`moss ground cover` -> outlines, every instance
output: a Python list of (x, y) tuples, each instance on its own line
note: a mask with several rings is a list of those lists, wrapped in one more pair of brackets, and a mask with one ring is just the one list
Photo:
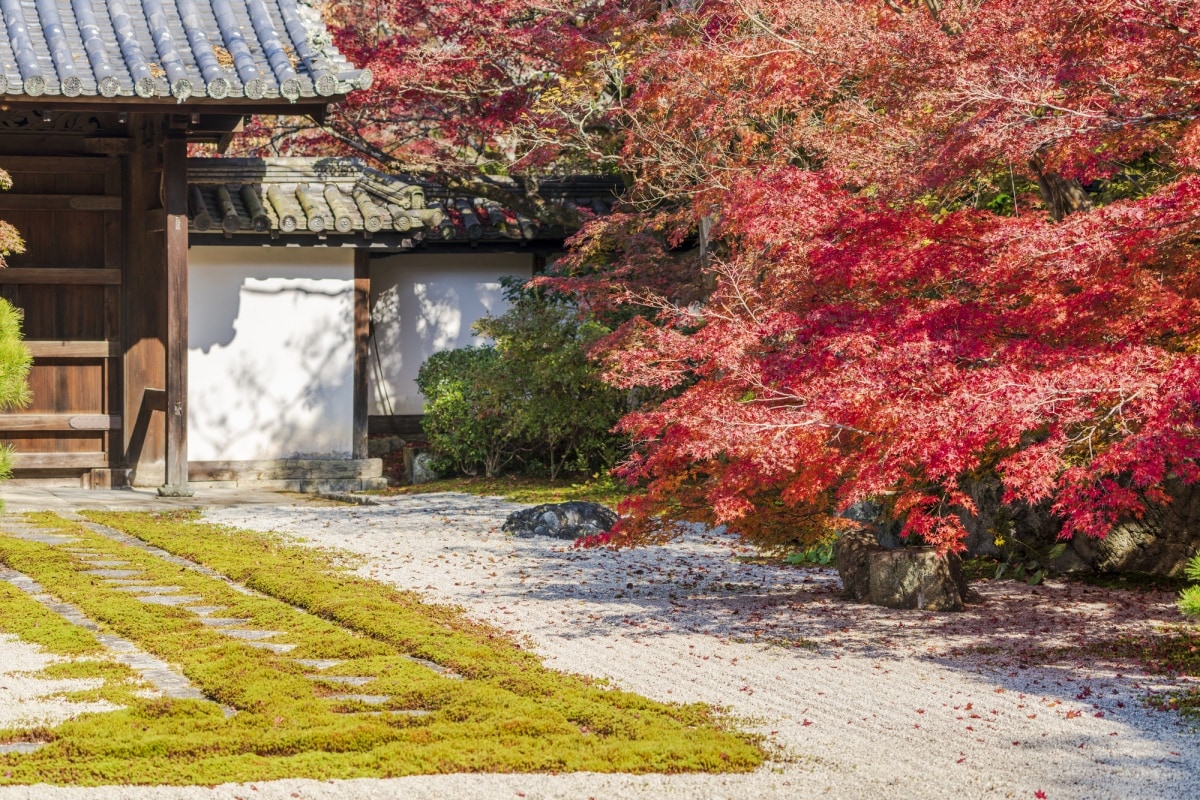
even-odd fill
[[(38, 646), (46, 652), (66, 658), (33, 673), (32, 677), (46, 679), (89, 679), (101, 681), (96, 689), (64, 693), (63, 699), (75, 702), (105, 700), (118, 706), (125, 706), (137, 701), (139, 695), (149, 688), (131, 668), (106, 658), (105, 649), (92, 633), (64, 619), (10, 584), (0, 581), (0, 633), (7, 633)], [(41, 727), (33, 729), (0, 729), (0, 742), (25, 741), (52, 741), (56, 734)]]
[[(206, 525), (187, 515), (93, 514), (93, 519), (200, 562), (264, 594), (247, 596), (220, 580), (182, 567), (49, 514), (32, 517), (39, 524), (72, 534), (83, 542), (71, 549), (0, 536), (0, 561), (28, 574), (97, 621), (175, 665), (214, 702), (128, 698), (125, 710), (83, 716), (51, 730), (51, 744), (31, 754), (0, 756), (0, 783), (210, 783), (290, 777), (366, 777), (454, 771), (741, 771), (758, 766), (763, 754), (755, 741), (723, 729), (708, 708), (665, 705), (547, 670), (532, 656), (492, 630), (470, 622), (451, 609), (421, 603), (416, 596), (340, 572), (334, 556), (287, 545), (275, 537)], [(271, 641), (296, 645), (288, 654), (259, 649), (219, 633), (186, 608), (143, 604), (121, 588), (86, 573), (85, 555), (124, 560), (152, 585), (175, 586), (255, 628), (281, 632)], [(352, 692), (387, 697), (377, 706), (349, 697), (339, 675), (369, 679)], [(316, 679), (298, 659), (340, 659)], [(412, 657), (433, 661), (456, 674), (443, 674)], [(219, 703), (237, 711), (227, 719)]]
[(413, 486), (392, 487), (379, 493), (389, 495), (412, 495), (436, 492), (460, 492), (481, 496), (501, 497), (514, 502), (533, 504), (585, 501), (597, 502), (613, 507), (632, 492), (629, 488), (607, 476), (590, 479), (563, 479), (555, 480), (517, 476), (504, 476), (495, 478), (470, 477), (445, 479)]

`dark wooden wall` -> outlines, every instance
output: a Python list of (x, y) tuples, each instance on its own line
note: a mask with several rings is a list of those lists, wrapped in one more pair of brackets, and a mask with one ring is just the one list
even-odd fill
[(0, 413), (0, 439), (14, 446), (17, 477), (105, 476), (103, 483), (128, 466), (161, 473), (164, 447), (163, 414), (148, 409), (162, 406), (161, 390), (164, 386), (163, 236), (152, 209), (160, 209), (158, 175), (162, 124), (155, 117), (65, 114), (44, 121), (32, 113), (0, 113), (0, 166), (12, 175), (13, 190), (0, 194), (0, 217), (14, 224), (26, 241), (26, 253), (9, 257), (9, 269), (0, 270), (0, 293), (25, 313), (24, 334), (35, 359), (30, 381), (33, 399), (29, 407)]

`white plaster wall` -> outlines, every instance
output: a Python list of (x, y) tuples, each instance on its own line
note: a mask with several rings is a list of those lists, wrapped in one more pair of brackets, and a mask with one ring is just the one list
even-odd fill
[(433, 352), (484, 343), (472, 334), (471, 324), (484, 316), (501, 314), (507, 308), (499, 278), (512, 275), (527, 279), (532, 276), (533, 258), (532, 254), (399, 254), (371, 261), (371, 298), (374, 335), (370, 352), (370, 415), (423, 413), (424, 399), (417, 389), (415, 379), (421, 365)]
[(189, 368), (188, 455), (190, 461), (275, 459), (297, 457), (349, 457), (352, 447), (353, 311), (353, 250), (337, 248), (259, 247), (193, 247), (189, 252)]

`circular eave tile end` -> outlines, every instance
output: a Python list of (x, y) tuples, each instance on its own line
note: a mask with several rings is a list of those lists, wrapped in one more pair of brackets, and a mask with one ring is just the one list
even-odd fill
[(35, 75), (25, 79), (23, 83), (24, 94), (33, 97), (41, 96), (45, 92), (46, 86), (45, 78), (39, 75)]
[(208, 96), (214, 99), (223, 99), (228, 97), (231, 88), (231, 84), (229, 80), (222, 77), (218, 77), (209, 83), (207, 87)]

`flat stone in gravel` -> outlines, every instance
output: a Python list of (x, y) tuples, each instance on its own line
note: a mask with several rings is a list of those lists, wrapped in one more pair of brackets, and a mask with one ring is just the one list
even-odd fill
[(220, 633), (231, 637), (249, 641), (254, 641), (272, 638), (282, 634), (278, 631), (247, 629), (221, 629)]
[(134, 599), (146, 604), (168, 606), (185, 606), (190, 603), (195, 603), (204, 599), (203, 597), (194, 595), (149, 595), (145, 596), (139, 596)]
[(392, 698), (387, 695), (357, 694), (350, 693), (344, 694), (331, 695), (326, 698), (333, 701), (352, 702), (358, 702), (370, 705), (380, 705), (390, 701)]
[(304, 675), (310, 680), (321, 681), (359, 687), (370, 683), (377, 678), (366, 676)]
[(182, 587), (174, 586), (136, 585), (120, 585), (112, 587), (117, 591), (132, 593), (142, 592), (151, 595), (164, 595), (171, 594), (182, 591)]
[(309, 669), (323, 670), (328, 669), (343, 663), (343, 660), (333, 659), (295, 659), (295, 662)]
[(267, 650), (280, 654), (289, 652), (298, 646), (294, 644), (286, 644), (249, 640), (242, 642), (249, 646)]
[(55, 546), (71, 543), (80, 541), (77, 537), (66, 535), (62, 535), (47, 533), (25, 532), (18, 531), (14, 532), (5, 530), (5, 532), (17, 539)]
[(213, 605), (191, 605), (187, 610), (203, 617), (213, 614), (217, 612), (226, 610), (226, 607)]

